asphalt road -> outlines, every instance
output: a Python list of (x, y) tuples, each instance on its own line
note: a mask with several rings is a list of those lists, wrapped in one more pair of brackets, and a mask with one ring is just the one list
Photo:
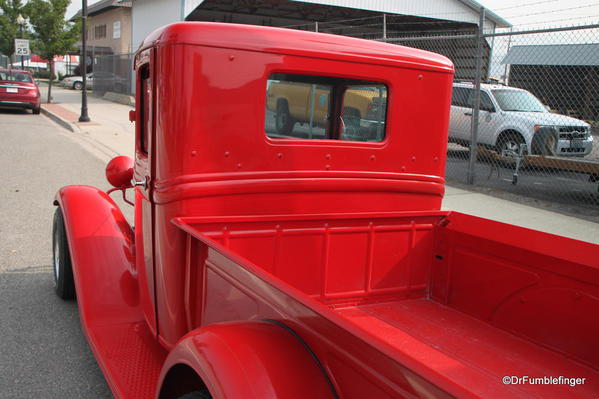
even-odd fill
[(82, 333), (76, 302), (64, 302), (54, 295), (53, 286), (51, 236), (54, 194), (61, 186), (71, 184), (87, 184), (105, 188), (108, 184), (104, 177), (104, 163), (81, 147), (74, 137), (42, 115), (33, 115), (29, 112), (0, 109), (0, 239), (0, 398), (112, 398), (110, 391)]
[[(597, 216), (598, 212), (599, 198), (598, 182), (589, 181), (589, 175), (558, 170), (524, 166), (519, 170), (517, 185), (512, 184), (512, 177), (514, 170), (513, 164), (499, 164), (489, 159), (479, 158), (475, 165), (475, 184), (499, 192), (504, 192), (543, 201), (547, 201), (574, 211), (579, 214), (586, 214), (590, 212)], [(451, 143), (447, 155), (446, 176), (448, 182), (466, 183), (466, 179), (469, 160), (469, 149)]]

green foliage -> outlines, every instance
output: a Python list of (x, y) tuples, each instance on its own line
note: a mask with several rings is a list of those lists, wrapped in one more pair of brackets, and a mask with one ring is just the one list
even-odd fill
[[(20, 38), (20, 31), (19, 26), (16, 21), (19, 14), (20, 14), (25, 18), (27, 17), (22, 0), (0, 0), (0, 53), (10, 57), (15, 52), (14, 43), (14, 38)], [(24, 36), (27, 37), (26, 30), (24, 28)]]
[(80, 23), (71, 24), (65, 21), (65, 14), (70, 1), (68, 0), (29, 0), (25, 7), (31, 25), (34, 31), (32, 35), (34, 40), (32, 44), (32, 51), (47, 61), (52, 61), (55, 55), (63, 55), (72, 50), (79, 36), (80, 28)]

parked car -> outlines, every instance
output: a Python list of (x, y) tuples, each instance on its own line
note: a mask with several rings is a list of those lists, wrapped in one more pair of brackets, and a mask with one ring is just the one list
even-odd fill
[[(125, 92), (128, 85), (128, 79), (117, 75), (111, 72), (97, 71), (99, 72), (92, 72), (86, 75), (86, 84), (88, 89), (104, 88), (106, 91)], [(61, 84), (65, 87), (80, 90), (83, 88), (83, 81), (82, 76), (72, 76), (62, 79)]]
[[(62, 80), (61, 83), (64, 87), (71, 88), (77, 90), (81, 90), (83, 87), (83, 76), (70, 76), (72, 77), (67, 77)], [(94, 73), (90, 73), (86, 75), (86, 85), (88, 89), (93, 88), (94, 80)]]
[(0, 106), (7, 107), (31, 109), (34, 114), (39, 114), (41, 110), (41, 102), (39, 89), (35, 81), (30, 73), (26, 71), (13, 69), (12, 70), (0, 69)]
[[(521, 144), (526, 144), (526, 153), (536, 155), (584, 156), (592, 152), (593, 140), (588, 123), (571, 117), (550, 112), (546, 106), (530, 92), (522, 89), (500, 85), (481, 84), (478, 140), (479, 144), (490, 148), (503, 155), (518, 153)], [(468, 145), (471, 137), (471, 123), (474, 88), (472, 83), (454, 83), (449, 128), (449, 141)]]

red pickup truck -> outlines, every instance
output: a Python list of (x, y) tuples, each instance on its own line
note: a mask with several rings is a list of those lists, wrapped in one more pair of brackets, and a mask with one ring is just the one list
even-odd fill
[[(443, 56), (415, 49), (346, 37), (263, 27), (210, 23), (178, 23), (155, 31), (144, 42), (135, 57), (137, 109), (130, 114), (136, 125), (135, 160), (121, 156), (110, 162), (105, 173), (115, 188), (107, 192), (88, 186), (65, 186), (56, 195), (53, 239), (56, 294), (65, 299), (77, 297), (84, 332), (114, 394), (117, 398), (221, 398), (225, 399), (358, 398), (599, 398), (599, 246), (454, 212), (441, 211), (453, 64)], [(297, 123), (283, 138), (276, 130), (276, 113), (266, 107), (268, 87), (274, 82), (319, 87), (315, 101), (328, 112), (318, 135)], [(386, 100), (378, 104), (376, 134), (359, 120), (350, 133), (342, 112), (348, 90), (384, 90)], [(134, 229), (108, 194), (134, 188)]]

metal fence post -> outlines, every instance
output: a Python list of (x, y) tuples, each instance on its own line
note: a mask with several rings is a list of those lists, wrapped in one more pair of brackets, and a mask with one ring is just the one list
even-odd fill
[(384, 41), (387, 41), (387, 21), (386, 14), (383, 14), (383, 37)]
[(470, 156), (467, 174), (467, 184), (474, 184), (475, 174), (474, 169), (477, 157), (478, 149), (477, 147), (478, 135), (480, 100), (480, 89), (482, 73), (482, 59), (483, 55), (482, 50), (482, 40), (486, 40), (483, 36), (483, 29), (485, 17), (485, 9), (481, 7), (480, 14), (479, 26), (476, 37), (477, 43), (476, 64), (476, 68), (474, 86), (474, 97), (472, 106), (470, 152)]

